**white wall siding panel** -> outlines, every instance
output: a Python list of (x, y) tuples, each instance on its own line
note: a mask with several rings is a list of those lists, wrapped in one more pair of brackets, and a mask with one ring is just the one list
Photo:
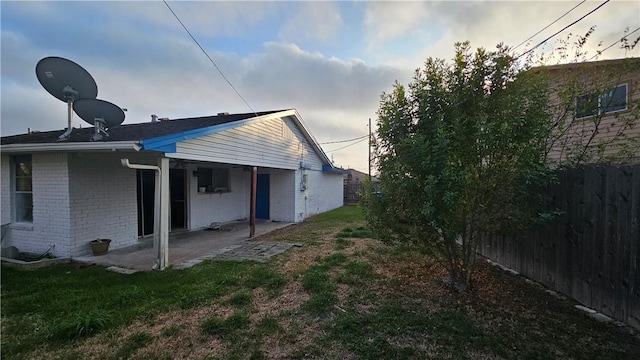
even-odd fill
[[(231, 168), (229, 171), (230, 181), (229, 183), (231, 191), (219, 193), (198, 193), (197, 178), (189, 175), (188, 189), (189, 205), (189, 230), (198, 230), (207, 227), (214, 222), (224, 222), (248, 218), (249, 214), (250, 180), (251, 172), (243, 171), (242, 168)], [(187, 169), (187, 173), (190, 174), (198, 168), (194, 165), (190, 165)], [(216, 166), (203, 164), (199, 167), (214, 167)]]
[(71, 209), (72, 245), (70, 252), (72, 256), (78, 256), (90, 253), (89, 241), (98, 238), (108, 238), (112, 240), (110, 248), (114, 249), (134, 244), (138, 242), (136, 170), (126, 168), (121, 165), (120, 160), (124, 155), (109, 155), (84, 153), (70, 155), (70, 176), (72, 180), (69, 185), (71, 197), (70, 205)]
[(206, 161), (284, 169), (299, 169), (301, 161), (305, 163), (307, 167), (312, 167), (316, 169), (321, 169), (322, 163), (317, 155), (311, 148), (298, 129), (290, 120), (273, 119), (265, 121), (253, 123), (218, 133), (177, 143), (175, 157)]
[(318, 155), (305, 138), (300, 130), (291, 119), (285, 117), (284, 122), (286, 126), (293, 134), (296, 139), (301, 142), (303, 149), (302, 154), (302, 161), (305, 168), (315, 170), (321, 170), (323, 165), (322, 161)]

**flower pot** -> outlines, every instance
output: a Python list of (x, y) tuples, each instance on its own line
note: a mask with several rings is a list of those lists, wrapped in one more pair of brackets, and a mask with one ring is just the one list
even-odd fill
[(107, 254), (111, 240), (112, 239), (95, 239), (97, 240), (92, 240), (90, 243), (92, 252), (94, 256), (98, 256)]

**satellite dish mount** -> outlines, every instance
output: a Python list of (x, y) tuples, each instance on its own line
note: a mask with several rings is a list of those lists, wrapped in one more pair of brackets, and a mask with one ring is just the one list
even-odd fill
[(91, 141), (98, 141), (103, 139), (103, 133), (105, 137), (109, 136), (106, 130), (107, 130), (107, 124), (104, 120), (103, 118), (94, 118), (94, 126), (95, 132), (91, 137)]

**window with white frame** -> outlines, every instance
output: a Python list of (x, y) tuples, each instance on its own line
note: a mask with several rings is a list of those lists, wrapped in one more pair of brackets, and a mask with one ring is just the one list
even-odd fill
[(31, 155), (13, 156), (14, 174), (14, 206), (15, 222), (32, 223), (33, 221), (33, 203), (32, 180), (32, 166)]
[(198, 188), (200, 192), (226, 192), (230, 191), (229, 180), (229, 170), (225, 168), (198, 168), (197, 170)]
[(582, 118), (620, 111), (623, 111), (627, 109), (627, 100), (628, 93), (627, 88), (627, 84), (622, 84), (598, 94), (588, 94), (577, 97), (576, 102), (576, 118)]

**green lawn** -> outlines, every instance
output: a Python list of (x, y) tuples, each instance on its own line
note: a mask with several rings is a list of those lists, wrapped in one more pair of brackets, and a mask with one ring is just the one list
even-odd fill
[(355, 359), (502, 359), (640, 359), (640, 338), (628, 328), (598, 323), (573, 308), (574, 302), (556, 299), (540, 287), (480, 262), (473, 286), (465, 295), (452, 292), (440, 281), (446, 274), (438, 263), (428, 256), (408, 246), (389, 247), (373, 239), (357, 207), (344, 207), (263, 237), (268, 240), (300, 242), (304, 244), (263, 264), (254, 262), (208, 261), (189, 269), (124, 275), (110, 272), (99, 266), (77, 269), (72, 265), (56, 266), (29, 272), (2, 267), (1, 310), (2, 324), (1, 354), (3, 359), (112, 359), (125, 358), (148, 359), (164, 358), (225, 359), (308, 358)]

